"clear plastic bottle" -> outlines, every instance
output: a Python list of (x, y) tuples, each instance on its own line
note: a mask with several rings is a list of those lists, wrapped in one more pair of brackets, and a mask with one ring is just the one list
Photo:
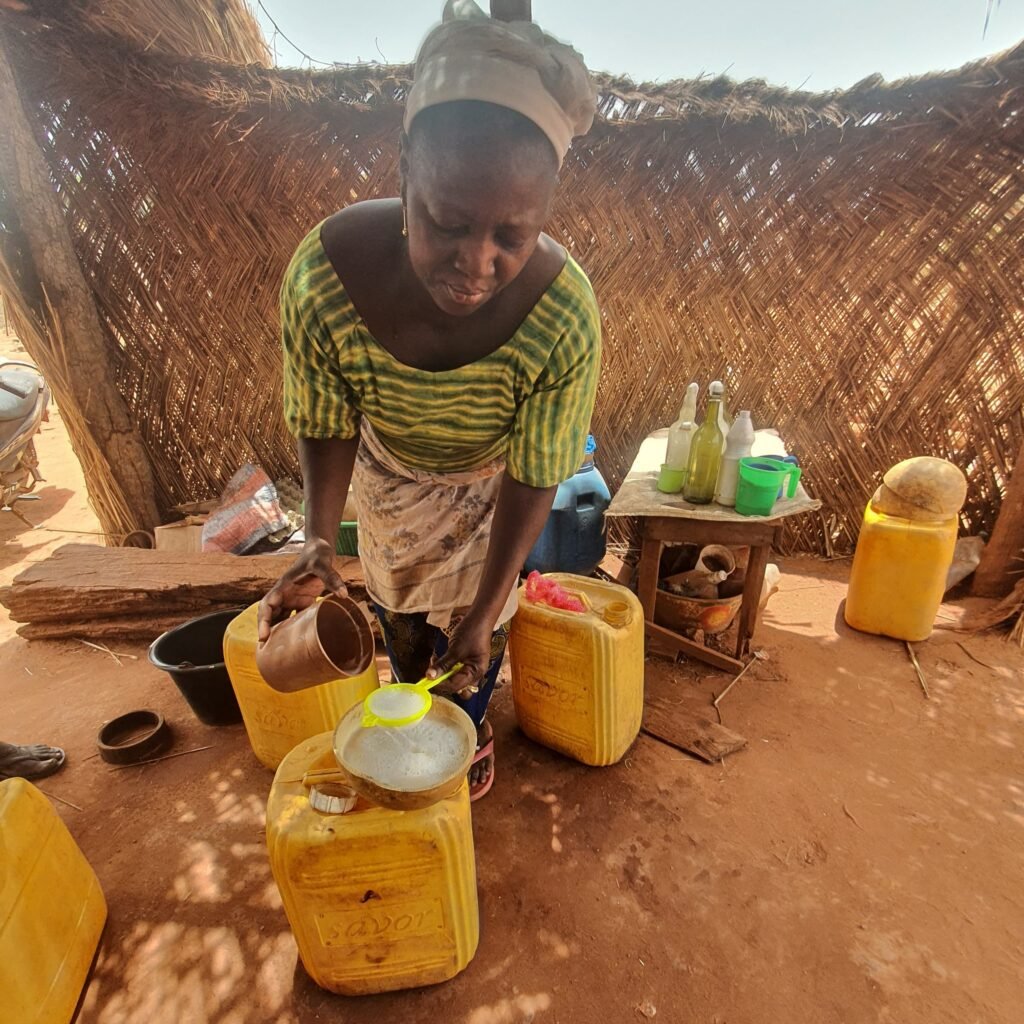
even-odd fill
[(732, 421), (728, 415), (725, 397), (724, 385), (721, 385), (722, 391), (718, 414), (718, 424), (722, 434), (723, 440), (723, 444), (722, 448), (724, 457), (727, 438), (732, 425)]
[(726, 441), (726, 449), (724, 454), (714, 501), (724, 506), (731, 507), (735, 505), (739, 466), (740, 459), (750, 456), (755, 437), (750, 411), (742, 410), (729, 431)]
[(690, 450), (693, 436), (697, 428), (692, 421), (678, 421), (670, 428), (667, 446), (665, 465), (673, 470), (684, 470), (688, 468)]
[(687, 470), (689, 454), (693, 434), (696, 430), (696, 414), (699, 385), (690, 382), (676, 422), (670, 427), (665, 461), (665, 465), (674, 470)]
[(687, 478), (684, 488), (684, 500), (694, 504), (710, 504), (714, 499), (721, 465), (724, 439), (719, 424), (719, 414), (724, 389), (721, 381), (713, 381), (710, 386), (707, 411), (703, 422), (694, 435), (690, 452)]

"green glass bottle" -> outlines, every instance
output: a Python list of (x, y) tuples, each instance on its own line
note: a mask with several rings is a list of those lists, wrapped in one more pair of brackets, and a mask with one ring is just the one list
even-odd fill
[(724, 439), (719, 423), (719, 414), (725, 389), (720, 381), (713, 381), (709, 388), (709, 398), (704, 421), (693, 436), (689, 458), (688, 473), (683, 494), (685, 500), (693, 504), (708, 504), (713, 501), (720, 472)]

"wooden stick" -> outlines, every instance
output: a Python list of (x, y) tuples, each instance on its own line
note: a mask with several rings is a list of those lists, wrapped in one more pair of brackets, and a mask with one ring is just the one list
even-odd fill
[(513, 21), (532, 21), (532, 0), (491, 0), (490, 5), (491, 17), (497, 20), (508, 22)]
[(70, 807), (78, 811), (83, 811), (83, 808), (78, 805), (55, 794), (41, 788), (37, 786), (38, 789), (46, 796)]
[(122, 770), (128, 768), (140, 767), (146, 765), (156, 763), (165, 760), (178, 757), (197, 752), (212, 749), (214, 745), (207, 745), (178, 752), (152, 759), (144, 761), (137, 762), (133, 764), (123, 765), (111, 766), (111, 770)]
[(842, 805), (842, 809), (845, 815), (859, 828), (863, 831), (863, 826), (861, 826), (858, 820), (848, 808), (844, 802)]
[(77, 642), (107, 654), (120, 664), (119, 658), (128, 658), (132, 660), (139, 660), (137, 655), (122, 652), (112, 652), (106, 645), (94, 643), (84, 639), (76, 638)]
[(740, 669), (739, 674), (732, 681), (713, 701), (716, 712), (718, 709), (718, 703), (739, 681), (743, 678), (743, 674), (760, 658), (764, 657), (760, 650), (756, 650), (753, 657)]
[(905, 640), (905, 645), (916, 672), (921, 687), (926, 699), (930, 699), (930, 695), (926, 680), (917, 658), (916, 654), (910, 642)]
[[(79, 638), (75, 638), (77, 642), (108, 655), (122, 668), (124, 663), (120, 660), (120, 657), (104, 645), (95, 643)], [(135, 657), (130, 655), (125, 655), (128, 657)]]
[(992, 671), (998, 671), (998, 667), (982, 660), (970, 651), (963, 642), (958, 641), (957, 644), (969, 658), (978, 664)]

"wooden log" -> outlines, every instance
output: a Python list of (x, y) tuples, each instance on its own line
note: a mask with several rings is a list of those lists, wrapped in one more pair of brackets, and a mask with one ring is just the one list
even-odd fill
[(81, 639), (96, 642), (123, 641), (136, 641), (151, 642), (164, 632), (177, 626), (198, 614), (222, 610), (214, 606), (195, 612), (184, 611), (177, 614), (164, 616), (132, 616), (75, 621), (47, 622), (32, 622), (21, 625), (17, 628), (17, 635), (29, 640), (50, 640)]
[(30, 335), (22, 340), (46, 377), (60, 406), (75, 415), (66, 417), (82, 426), (73, 441), (89, 448), (85, 465), (103, 463), (109, 478), (105, 485), (115, 487), (127, 520), (116, 525), (122, 529), (149, 529), (160, 522), (152, 463), (116, 384), (118, 373), (114, 342), (105, 335), (93, 296), (77, 258), (49, 172), (20, 97), (9, 58), (13, 42), (0, 29), (0, 122), (5, 129), (0, 151), (0, 179), (9, 204), (16, 210), (26, 251), (18, 269), (21, 279), (31, 278), (42, 305), (33, 312), (44, 323), (51, 338), (63, 338), (59, 353), (50, 346), (40, 351)]
[[(49, 557), (25, 569), (9, 587), (0, 588), (0, 599), (15, 621), (37, 623), (73, 622), (145, 615), (156, 617), (183, 612), (195, 614), (221, 607), (249, 604), (261, 598), (291, 563), (290, 557), (270, 555), (246, 557), (224, 554), (171, 552), (137, 548), (105, 548), (94, 545), (69, 544), (58, 549)], [(357, 558), (339, 558), (336, 565), (354, 600), (366, 599), (361, 566)]]
[(1024, 490), (1024, 443), (1022, 443), (1000, 509), (991, 538), (983, 552), (972, 583), (973, 596), (1001, 598), (1012, 592), (1024, 569)]

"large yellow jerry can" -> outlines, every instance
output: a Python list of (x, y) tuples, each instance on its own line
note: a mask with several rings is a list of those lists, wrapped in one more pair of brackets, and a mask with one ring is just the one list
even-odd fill
[(28, 781), (17, 778), (0, 782), (0, 1000), (0, 1018), (19, 1024), (67, 1024), (71, 1022), (96, 951), (108, 912), (98, 879), (48, 799)]
[(924, 641), (931, 634), (938, 609), (944, 595), (947, 576), (953, 558), (958, 532), (958, 517), (932, 521), (917, 521), (892, 516), (876, 510), (870, 502), (865, 512), (851, 573), (845, 611), (846, 623), (857, 630), (912, 642)]
[(345, 995), (363, 995), (445, 982), (462, 971), (474, 957), (479, 940), (479, 918), (468, 784), (464, 784), (454, 797), (417, 811), (390, 811), (359, 800), (348, 813), (323, 813), (310, 806), (310, 789), (302, 782), (306, 772), (336, 767), (331, 732), (300, 743), (280, 764), (268, 797), (266, 834), (271, 865), (305, 970), (320, 987)]
[(555, 572), (548, 576), (583, 599), (589, 610), (579, 614), (528, 601), (522, 588), (510, 635), (513, 704), (520, 727), (529, 738), (589, 765), (600, 766), (616, 763), (634, 741), (640, 729), (643, 710), (644, 648), (643, 610), (635, 595), (617, 584)]
[(375, 663), (359, 676), (337, 680), (296, 692), (286, 693), (275, 690), (260, 675), (255, 661), (258, 605), (253, 604), (230, 623), (224, 635), (224, 655), (226, 667), (238, 700), (249, 741), (256, 756), (266, 767), (275, 770), (288, 752), (300, 742), (327, 730), (333, 730), (342, 716), (355, 704), (361, 701), (379, 685)]

